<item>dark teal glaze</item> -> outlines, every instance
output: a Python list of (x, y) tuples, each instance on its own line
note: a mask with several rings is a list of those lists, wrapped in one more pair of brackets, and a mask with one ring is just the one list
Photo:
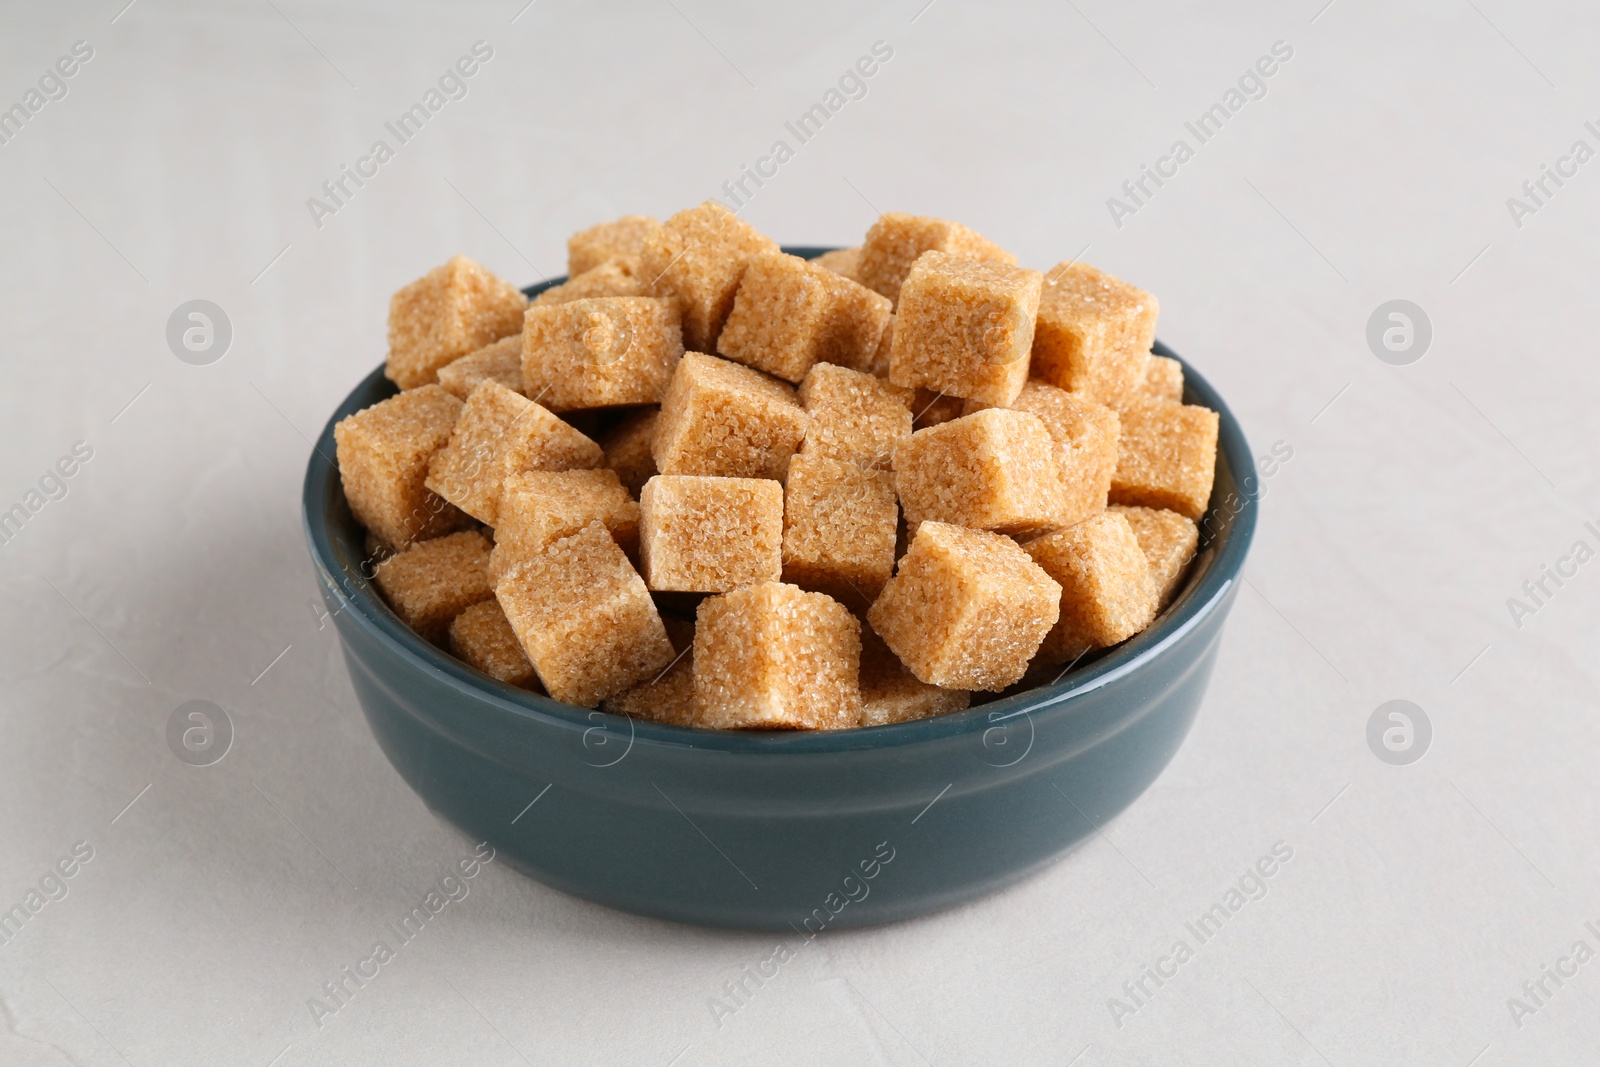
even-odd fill
[(394, 616), (361, 574), (363, 535), (343, 498), (333, 457), (335, 422), (394, 393), (379, 369), (361, 383), (329, 420), (310, 458), (304, 490), (304, 522), (325, 602), (333, 615), (359, 702), (382, 749), (401, 775), (435, 811), (545, 884), (620, 909), (689, 923), (804, 933), (905, 919), (982, 896), (1056, 859), (1130, 804), (1158, 775), (1184, 739), (1201, 702), (1254, 530), (1258, 506), (1253, 458), (1237, 421), (1205, 380), (1185, 364), (1186, 399), (1222, 415), (1217, 478), (1201, 550), (1184, 592), (1151, 628), (1056, 682), (954, 714), (897, 725), (830, 733), (750, 733), (688, 730), (585, 711), (494, 682), (420, 639)]

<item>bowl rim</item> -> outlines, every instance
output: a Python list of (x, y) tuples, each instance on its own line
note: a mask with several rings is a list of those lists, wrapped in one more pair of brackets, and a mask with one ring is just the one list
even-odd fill
[[(533, 725), (582, 730), (627, 731), (636, 743), (731, 753), (818, 754), (894, 748), (987, 731), (1013, 718), (1069, 708), (1075, 699), (1112, 684), (1163, 654), (1227, 601), (1253, 540), (1260, 505), (1254, 458), (1238, 420), (1208, 381), (1158, 339), (1152, 352), (1181, 362), (1185, 374), (1185, 403), (1196, 402), (1219, 413), (1219, 453), (1232, 475), (1237, 506), (1209, 545), (1203, 531), (1201, 552), (1214, 551), (1212, 559), (1148, 628), (1052, 682), (958, 711), (899, 723), (830, 731), (737, 731), (675, 726), (571, 705), (491, 679), (417, 635), (394, 614), (365, 575), (352, 576), (340, 565), (334, 544), (333, 518), (325, 504), (332, 492), (339, 492), (334, 427), (340, 420), (378, 401), (369, 398), (388, 384), (382, 363), (350, 392), (331, 415), (310, 451), (302, 493), (302, 520), (308, 547), (321, 582), (340, 602), (333, 615), (350, 618), (397, 659), (444, 680), (466, 696)], [(785, 246), (785, 251), (809, 258), (829, 249), (810, 246)], [(565, 279), (555, 278), (524, 290), (531, 296)], [(1203, 524), (1220, 506), (1215, 488)]]

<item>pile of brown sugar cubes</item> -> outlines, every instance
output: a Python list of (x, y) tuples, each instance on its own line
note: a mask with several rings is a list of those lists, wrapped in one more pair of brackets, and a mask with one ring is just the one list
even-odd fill
[(573, 704), (686, 727), (828, 730), (893, 723), (967, 708), (974, 694), (1049, 682), (1082, 656), (1138, 634), (1174, 596), (1191, 562), (1213, 485), (1218, 414), (1183, 402), (1182, 365), (1151, 353), (1158, 308), (1152, 295), (1077, 261), (1040, 273), (960, 223), (903, 214), (881, 215), (859, 246), (803, 261), (718, 204), (710, 201), (665, 221), (630, 215), (569, 239), (569, 280), (527, 300), (518, 289), (461, 255), (397, 292), (390, 305), (387, 375), (402, 391), (336, 425), (338, 460), (349, 507), (368, 532), (378, 589), (408, 626), (492, 678)]

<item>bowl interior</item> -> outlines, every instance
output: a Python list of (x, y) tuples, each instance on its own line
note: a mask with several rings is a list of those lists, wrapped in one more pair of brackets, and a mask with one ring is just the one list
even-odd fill
[[(1241, 569), (1253, 535), (1258, 505), (1254, 460), (1238, 422), (1208, 381), (1157, 339), (1153, 351), (1184, 363), (1184, 402), (1211, 408), (1220, 415), (1218, 459), (1210, 510), (1200, 523), (1201, 546), (1181, 592), (1146, 630), (1116, 647), (1086, 656), (1049, 684), (997, 695), (973, 694), (984, 702), (964, 711), (891, 725), (825, 732), (712, 731), (636, 721), (626, 727), (644, 742), (704, 749), (812, 753), (905, 745), (932, 738), (980, 732), (1009, 717), (1056, 707), (1125, 675), (1172, 643), (1225, 596)], [(514, 714), (557, 721), (582, 728), (619, 717), (566, 704), (503, 684), (478, 672), (418, 636), (397, 617), (374, 589), (364, 547), (365, 535), (346, 502), (339, 482), (333, 428), (339, 420), (397, 393), (380, 365), (338, 406), (317, 440), (308, 464), (303, 503), (307, 539), (320, 576), (337, 591), (340, 612), (347, 611), (419, 670), (449, 674), (487, 702)], [(828, 249), (802, 246), (784, 250), (810, 259)], [(530, 296), (565, 279), (554, 279), (526, 290)]]

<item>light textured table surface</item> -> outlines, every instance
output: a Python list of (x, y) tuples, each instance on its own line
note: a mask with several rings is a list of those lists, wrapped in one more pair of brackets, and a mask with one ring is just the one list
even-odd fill
[[(681, 0), (451, 4), (8, 0), (0, 17), (0, 106), (52, 94), (0, 148), (0, 507), (29, 513), (0, 554), (0, 908), (43, 902), (0, 949), (0, 1062), (7, 1065), (594, 1064), (1571, 1064), (1596, 1062), (1600, 967), (1573, 943), (1600, 950), (1596, 609), (1600, 370), (1593, 355), (1600, 102), (1595, 8), (1498, 0), (1122, 5), (1096, 0), (1007, 10), (970, 0), (751, 6)], [(677, 927), (593, 907), (495, 864), (335, 1015), (307, 1005), (473, 846), (430, 814), (387, 764), (359, 713), (301, 541), (298, 495), (309, 441), (344, 394), (382, 358), (388, 293), (459, 251), (524, 284), (562, 271), (567, 233), (624, 212), (664, 215), (717, 194), (782, 139), (795, 152), (745, 206), (744, 217), (785, 243), (855, 243), (880, 209), (957, 217), (1041, 268), (1079, 255), (1160, 295), (1163, 336), (1229, 398), (1258, 454), (1293, 452), (1265, 483), (1262, 526), (1204, 708), (1185, 746), (1147, 795), (1069, 858), (1003, 894), (922, 921), (819, 938), (732, 1012), (724, 988), (784, 939)], [(314, 220), (307, 204), (479, 40), (493, 57), (336, 212)], [(1124, 991), (1278, 842), (1293, 857), (1149, 997)], [(167, 747), (168, 717), (193, 698), (223, 706), (237, 735), (215, 766), (187, 767)], [(166, 343), (168, 315), (191, 298), (215, 301), (232, 325), (231, 347), (210, 366), (182, 363)], [(1368, 749), (1367, 719), (1389, 699), (1415, 701), (1433, 727), (1425, 757), (1393, 766)], [(1394, 298), (1421, 306), (1433, 337), (1420, 361), (1392, 366), (1368, 348), (1368, 317)], [(785, 130), (881, 40), (893, 55), (804, 145)], [(1278, 43), (1286, 58), (1204, 144), (1187, 128)], [(1134, 201), (1122, 190), (1182, 138), (1193, 154)], [(81, 40), (93, 54), (60, 83), (45, 75)]]

